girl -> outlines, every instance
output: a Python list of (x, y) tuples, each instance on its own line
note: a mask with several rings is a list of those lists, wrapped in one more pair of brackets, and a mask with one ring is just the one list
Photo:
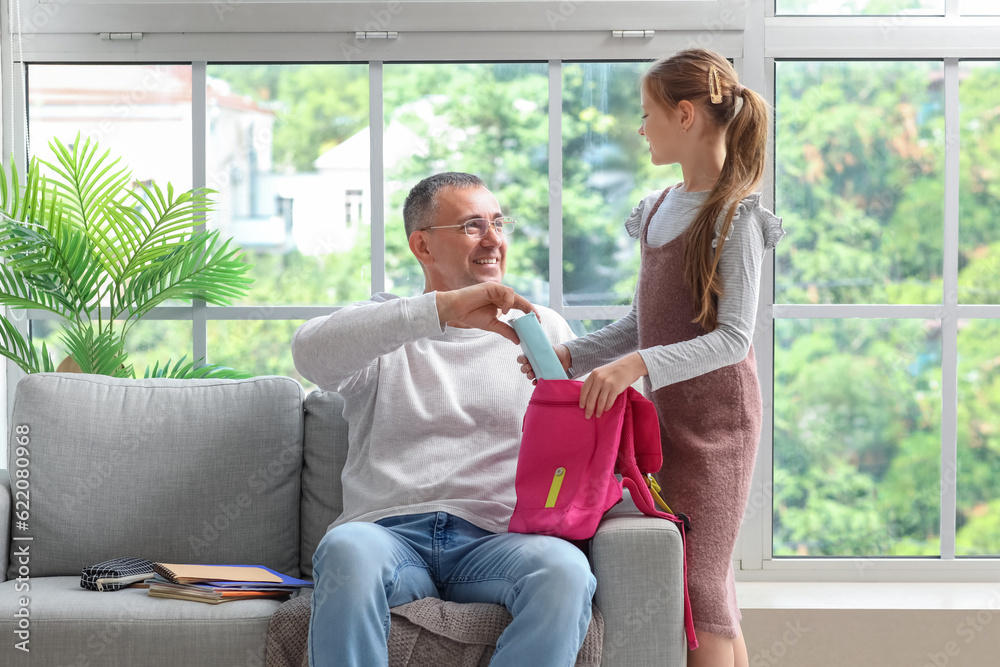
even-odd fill
[[(689, 666), (745, 667), (748, 662), (735, 595), (731, 557), (747, 501), (760, 431), (762, 406), (752, 345), (761, 267), (765, 251), (782, 237), (781, 221), (760, 205), (760, 194), (753, 194), (764, 174), (768, 121), (767, 105), (759, 95), (741, 85), (731, 64), (716, 53), (698, 49), (685, 51), (654, 63), (642, 78), (640, 88), (643, 113), (639, 134), (646, 137), (653, 165), (681, 164), (684, 182), (644, 199), (625, 223), (630, 234), (641, 241), (641, 268), (631, 314), (589, 336), (555, 347), (571, 378), (591, 371), (582, 388), (580, 404), (588, 418), (600, 416), (623, 390), (641, 377), (659, 415), (665, 465), (658, 476), (669, 506), (691, 517), (692, 529), (687, 541), (689, 590), (699, 648), (689, 652)], [(530, 366), (522, 357), (522, 370), (533, 378)]]

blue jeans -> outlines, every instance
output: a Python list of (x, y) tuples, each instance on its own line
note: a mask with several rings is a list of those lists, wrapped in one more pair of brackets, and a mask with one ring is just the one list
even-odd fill
[(537, 665), (549, 667), (573, 666), (589, 625), (596, 582), (584, 553), (568, 542), (548, 536), (491, 533), (444, 512), (390, 517), (376, 523), (354, 522), (339, 525), (325, 534), (313, 557), (315, 589), (313, 593), (308, 645), (310, 667), (374, 667), (388, 664), (387, 642), (390, 626), (390, 608), (429, 596), (457, 602), (486, 602), (503, 604), (514, 618), (498, 640), (491, 667)]

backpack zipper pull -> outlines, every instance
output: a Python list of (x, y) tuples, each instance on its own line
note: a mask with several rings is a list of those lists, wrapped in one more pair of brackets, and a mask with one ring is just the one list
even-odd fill
[(651, 473), (647, 473), (645, 479), (647, 485), (657, 505), (658, 505), (665, 511), (670, 514), (674, 514), (674, 513), (658, 493), (662, 490), (660, 486)]
[(544, 508), (551, 508), (555, 506), (561, 487), (566, 472), (564, 467), (558, 467), (555, 471)]

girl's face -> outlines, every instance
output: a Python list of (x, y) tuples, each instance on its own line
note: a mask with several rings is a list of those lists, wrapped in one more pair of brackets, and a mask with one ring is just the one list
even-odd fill
[(638, 130), (639, 134), (645, 137), (649, 145), (651, 161), (654, 165), (665, 165), (677, 162), (677, 152), (678, 142), (682, 133), (678, 115), (675, 111), (668, 109), (648, 98), (644, 91), (641, 91), (641, 106), (643, 111), (642, 122)]

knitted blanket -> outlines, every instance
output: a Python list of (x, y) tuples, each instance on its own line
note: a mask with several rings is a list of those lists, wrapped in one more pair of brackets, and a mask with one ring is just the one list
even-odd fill
[[(391, 609), (392, 620), (389, 641), (389, 667), (486, 667), (491, 659), (498, 638), (512, 618), (502, 605), (482, 603), (453, 603), (434, 598), (425, 598)], [(310, 595), (306, 594), (291, 599), (280, 606), (270, 620), (266, 647), (266, 667), (308, 667), (307, 640), (310, 615)], [(585, 640), (577, 658), (576, 667), (600, 667), (604, 625), (600, 611), (594, 605), (592, 618)]]

